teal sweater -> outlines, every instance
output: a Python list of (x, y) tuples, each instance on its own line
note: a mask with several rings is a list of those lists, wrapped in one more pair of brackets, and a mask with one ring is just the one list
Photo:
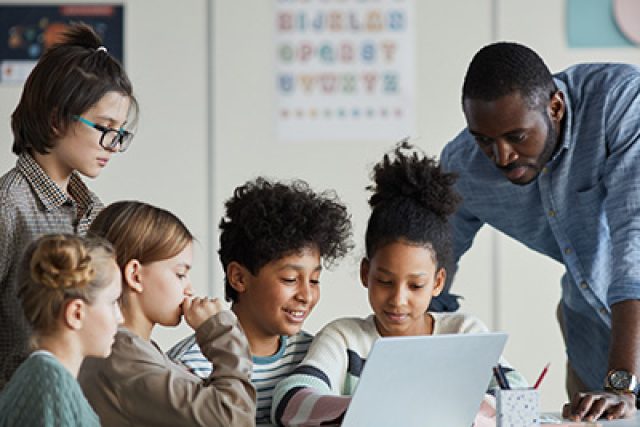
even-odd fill
[(0, 427), (19, 426), (66, 427), (70, 426), (79, 427), (100, 427), (100, 421), (84, 396), (76, 380), (66, 368), (50, 353), (42, 352), (35, 352), (18, 369), (0, 394)]

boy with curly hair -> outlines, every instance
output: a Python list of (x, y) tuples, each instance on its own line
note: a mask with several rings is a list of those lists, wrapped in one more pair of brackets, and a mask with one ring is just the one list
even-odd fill
[[(226, 213), (219, 225), (221, 231), (219, 257), (225, 272), (225, 294), (248, 339), (253, 357), (253, 370), (252, 381), (257, 391), (256, 423), (269, 423), (273, 390), (278, 382), (289, 374), (304, 357), (313, 337), (302, 330), (302, 325), (315, 306), (320, 296), (319, 280), (323, 264), (328, 267), (346, 254), (352, 245), (350, 216), (344, 206), (333, 192), (315, 193), (305, 181), (298, 180), (288, 183), (271, 181), (265, 178), (258, 178), (235, 189), (233, 196), (225, 203)], [(184, 364), (200, 377), (207, 378), (215, 368), (201, 353), (193, 335), (175, 345), (168, 353), (170, 357)]]

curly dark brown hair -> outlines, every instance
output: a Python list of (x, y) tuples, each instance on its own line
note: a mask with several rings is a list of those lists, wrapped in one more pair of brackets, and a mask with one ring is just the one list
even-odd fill
[[(314, 192), (307, 183), (301, 180), (295, 180), (291, 182), (278, 182), (259, 177), (236, 188), (232, 197), (225, 202), (226, 212), (219, 225), (221, 231), (219, 257), (225, 272), (229, 264), (235, 261), (247, 268), (254, 276), (267, 263), (298, 252), (308, 247), (317, 248), (325, 266), (331, 266), (352, 248), (351, 218), (346, 208), (340, 201), (334, 191)], [(238, 295), (225, 277), (225, 299), (236, 302)]]
[(368, 222), (365, 238), (366, 254), (370, 260), (379, 248), (387, 244), (401, 240), (417, 245), (430, 248), (433, 252), (438, 268), (446, 268), (451, 264), (452, 252), (452, 243), (449, 216), (454, 213), (461, 199), (453, 187), (456, 180), (456, 174), (443, 172), (437, 161), (418, 151), (407, 142), (403, 141), (397, 145), (391, 153), (386, 154), (380, 162), (374, 166), (372, 176), (374, 184), (366, 188), (374, 193), (369, 200), (372, 212)]

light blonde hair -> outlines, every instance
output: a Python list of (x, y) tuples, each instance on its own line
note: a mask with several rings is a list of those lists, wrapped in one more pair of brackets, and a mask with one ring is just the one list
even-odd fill
[(18, 293), (27, 320), (33, 329), (33, 344), (37, 343), (37, 337), (53, 332), (58, 326), (58, 319), (67, 302), (76, 299), (80, 299), (90, 304), (94, 302), (99, 291), (107, 287), (113, 279), (112, 270), (108, 268), (115, 260), (115, 254), (112, 245), (103, 239), (89, 238), (66, 234), (51, 234), (40, 237), (28, 246), (23, 257), (19, 279), (20, 287)]
[[(90, 235), (96, 235), (109, 241), (115, 248), (117, 255), (117, 263), (124, 275), (124, 269), (128, 262), (135, 259), (144, 264), (168, 259), (180, 253), (195, 238), (179, 218), (169, 211), (138, 201), (119, 201), (112, 204), (103, 209), (93, 222), (89, 230)], [(123, 291), (120, 302), (126, 306), (126, 294)]]

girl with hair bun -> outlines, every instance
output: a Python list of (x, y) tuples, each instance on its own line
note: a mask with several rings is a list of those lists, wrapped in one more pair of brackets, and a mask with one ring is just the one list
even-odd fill
[(130, 131), (138, 110), (131, 83), (123, 67), (102, 44), (102, 40), (91, 27), (83, 24), (74, 24), (69, 26), (59, 43), (48, 48), (39, 60), (25, 82), (20, 100), (11, 117), (11, 126), (13, 134), (13, 153), (18, 156), (15, 167), (0, 178), (0, 296), (0, 389), (27, 355), (29, 331), (28, 325), (19, 308), (17, 293), (18, 286), (16, 265), (27, 244), (41, 235), (55, 233), (84, 234), (102, 207), (101, 201), (83, 182), (81, 175), (91, 178), (97, 177), (116, 153), (125, 151), (132, 141), (133, 135)]
[(112, 246), (104, 240), (59, 234), (47, 235), (33, 242), (26, 250), (19, 273), (20, 288), (19, 293), (24, 313), (32, 329), (32, 353), (15, 372), (0, 395), (0, 426), (100, 426), (99, 419), (85, 398), (76, 379), (81, 364), (86, 356), (106, 358), (110, 353), (117, 327), (122, 318), (117, 302), (121, 292), (121, 278)]
[[(367, 288), (369, 301), (373, 314), (365, 318), (342, 318), (329, 323), (315, 337), (307, 355), (293, 374), (279, 383), (274, 394), (271, 420), (278, 425), (316, 425), (338, 421), (343, 417), (358, 383), (360, 372), (349, 372), (349, 366), (363, 366), (374, 342), (381, 337), (470, 333), (487, 332), (486, 326), (473, 317), (458, 313), (437, 313), (427, 311), (431, 299), (443, 290), (447, 274), (447, 266), (451, 265), (452, 250), (449, 217), (455, 211), (460, 199), (453, 187), (456, 176), (442, 171), (438, 163), (415, 149), (404, 140), (373, 168), (373, 185), (367, 188), (373, 192), (368, 202), (372, 210), (365, 235), (366, 257), (361, 261), (360, 278), (363, 286)], [(523, 386), (527, 382), (510, 367), (506, 376), (513, 387)], [(509, 366), (502, 359), (502, 366)], [(490, 388), (497, 387), (492, 381)]]

